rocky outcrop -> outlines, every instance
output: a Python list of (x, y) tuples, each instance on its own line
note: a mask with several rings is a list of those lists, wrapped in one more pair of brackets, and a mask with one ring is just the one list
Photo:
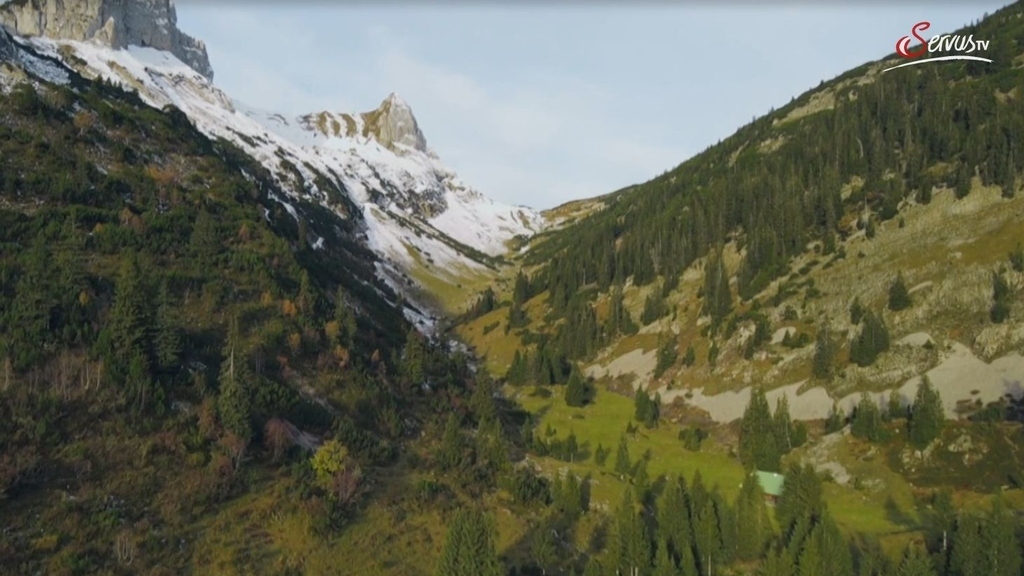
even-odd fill
[(44, 36), (49, 38), (82, 41), (95, 40), (115, 48), (123, 48), (129, 45), (149, 47), (169, 52), (211, 81), (213, 74), (204, 43), (181, 32), (176, 26), (176, 11), (172, 0), (14, 0), (0, 6), (0, 24), (23, 36)]
[(15, 54), (15, 49), (13, 42), (4, 30), (0, 28), (0, 61), (9, 61), (13, 59)]
[(426, 140), (408, 104), (396, 94), (392, 93), (375, 110), (355, 115), (329, 112), (322, 112), (304, 116), (299, 119), (306, 129), (313, 130), (328, 136), (371, 137), (390, 150), (400, 153), (402, 145), (423, 152), (428, 152)]

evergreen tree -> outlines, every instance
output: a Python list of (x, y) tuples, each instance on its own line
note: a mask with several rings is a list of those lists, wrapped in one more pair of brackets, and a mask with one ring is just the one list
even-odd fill
[(222, 248), (216, 221), (204, 208), (199, 213), (193, 226), (190, 242), (192, 251), (196, 257), (201, 268), (205, 269), (216, 266), (218, 255)]
[(1022, 555), (1013, 515), (1006, 507), (1001, 497), (997, 497), (984, 525), (984, 536), (987, 561), (986, 573), (995, 576), (1020, 576), (1022, 567)]
[(853, 569), (853, 561), (848, 544), (830, 515), (826, 512), (812, 530), (805, 546), (798, 559), (799, 576), (816, 576), (826, 574), (837, 576), (854, 576)]
[(778, 471), (780, 456), (779, 449), (776, 443), (776, 433), (772, 416), (763, 388), (756, 386), (751, 392), (751, 396), (741, 422), (739, 445), (740, 458), (746, 465), (760, 470), (773, 471)]
[(698, 564), (702, 573), (711, 573), (715, 566), (721, 564), (721, 528), (713, 502), (709, 497), (701, 507), (695, 508), (694, 531), (695, 550)]
[(911, 306), (912, 302), (911, 298), (901, 273), (900, 272), (890, 285), (888, 293), (888, 308), (893, 311), (901, 311)]
[(506, 377), (509, 384), (516, 386), (526, 384), (528, 377), (528, 364), (526, 359), (520, 353), (518, 347), (515, 352), (514, 357)]
[(567, 405), (573, 407), (581, 407), (587, 404), (588, 398), (588, 393), (586, 384), (578, 369), (573, 365), (566, 387), (564, 399)]
[(853, 413), (851, 420), (851, 432), (854, 436), (874, 442), (880, 441), (883, 437), (884, 428), (882, 424), (881, 415), (877, 405), (873, 399), (865, 392), (863, 392), (860, 400)]
[(729, 285), (729, 277), (722, 256), (722, 248), (718, 247), (713, 253), (709, 253), (705, 269), (705, 276), (703, 288), (704, 302), (704, 313), (710, 316), (715, 326), (728, 314), (732, 307), (732, 297)]
[(823, 500), (821, 480), (810, 465), (799, 466), (792, 465), (786, 475), (785, 481), (775, 509), (775, 515), (782, 534), (789, 534), (792, 542), (797, 524), (803, 519), (812, 519), (819, 516), (824, 506)]
[(143, 278), (138, 259), (134, 253), (130, 253), (124, 260), (116, 282), (114, 299), (107, 323), (110, 347), (108, 354), (115, 374), (127, 367), (128, 363), (137, 353), (142, 354), (148, 353), (151, 321), (148, 296), (142, 282)]
[(153, 344), (157, 367), (163, 371), (170, 371), (178, 366), (181, 350), (181, 346), (175, 309), (171, 304), (166, 282), (163, 282), (159, 291), (156, 310), (155, 331)]
[(850, 308), (850, 322), (855, 325), (859, 325), (863, 317), (864, 309), (860, 302), (859, 296), (852, 301)]
[(692, 546), (685, 546), (679, 556), (679, 566), (680, 576), (699, 576), (698, 567), (694, 554)]
[(971, 190), (971, 180), (974, 170), (965, 163), (961, 163), (956, 172), (956, 178), (954, 188), (955, 197), (959, 200), (967, 196)]
[(716, 366), (717, 359), (719, 354), (719, 349), (716, 342), (712, 342), (708, 354), (708, 363), (712, 369)]
[(859, 334), (851, 344), (850, 357), (853, 362), (860, 366), (868, 366), (874, 363), (878, 356), (889, 349), (890, 343), (888, 330), (880, 318), (870, 311), (866, 311), (864, 318), (864, 324)]
[(775, 444), (781, 456), (787, 453), (795, 446), (793, 442), (793, 426), (789, 410), (788, 399), (788, 395), (784, 394), (778, 398), (776, 408), (773, 417), (773, 433), (775, 437)]
[(797, 569), (792, 557), (786, 549), (769, 551), (762, 564), (758, 576), (794, 576)]
[(655, 368), (654, 373), (654, 378), (660, 378), (668, 369), (674, 365), (677, 359), (678, 355), (676, 343), (672, 337), (668, 337), (659, 343)]
[(615, 560), (615, 568), (622, 574), (636, 574), (640, 576), (649, 576), (651, 568), (651, 550), (645, 527), (640, 515), (636, 512), (632, 490), (627, 488), (621, 504), (615, 515), (615, 534), (612, 543), (612, 556)]
[(993, 303), (990, 312), (990, 318), (993, 323), (1003, 323), (1010, 317), (1010, 291), (1009, 286), (1003, 275), (993, 271), (992, 277), (993, 281)]
[(657, 552), (655, 558), (653, 569), (652, 576), (679, 576), (679, 571), (673, 559), (670, 554), (668, 544), (663, 538), (657, 547)]
[(505, 576), (495, 546), (494, 529), (486, 516), (476, 508), (460, 508), (455, 514), (447, 533), (439, 562), (435, 572), (436, 576)]
[(873, 217), (869, 217), (865, 229), (865, 235), (868, 240), (873, 239), (876, 235), (876, 231), (875, 220)]
[(343, 288), (339, 287), (336, 293), (335, 300), (335, 306), (333, 318), (338, 324), (339, 328), (338, 339), (338, 344), (348, 347), (352, 345), (357, 329), (356, 319), (354, 313), (348, 306), (346, 293)]
[(634, 416), (637, 421), (641, 422), (648, 428), (653, 428), (657, 425), (660, 409), (660, 400), (656, 401), (651, 399), (645, 390), (641, 388), (637, 388), (634, 395)]
[(251, 379), (240, 342), (240, 336), (237, 320), (233, 320), (223, 354), (219, 380), (218, 410), (221, 421), (226, 429), (246, 441), (252, 437), (251, 409), (252, 402), (251, 391)]
[(829, 379), (833, 376), (834, 372), (835, 344), (832, 342), (830, 329), (827, 324), (823, 324), (819, 329), (816, 340), (812, 365), (812, 370), (814, 377), (825, 380)]
[(452, 411), (447, 419), (442, 438), (441, 445), (435, 456), (438, 466), (443, 470), (449, 470), (454, 469), (462, 465), (463, 461), (464, 442), (462, 436), (460, 424), (460, 418)]
[(425, 379), (426, 370), (425, 366), (427, 354), (426, 345), (422, 335), (415, 328), (411, 328), (407, 334), (401, 360), (401, 370), (403, 378), (407, 384), (414, 385), (419, 385), (423, 383)]
[(694, 347), (691, 343), (687, 348), (684, 358), (684, 365), (688, 367), (692, 367), (696, 359)]
[(1024, 272), (1024, 245), (1018, 243), (1014, 249), (1008, 255), (1008, 259), (1012, 269), (1017, 272)]
[(755, 474), (748, 474), (745, 478), (736, 504), (737, 520), (737, 556), (743, 560), (754, 560), (760, 558), (770, 536), (771, 526), (763, 491)]
[(545, 519), (541, 521), (534, 531), (531, 546), (531, 555), (535, 563), (541, 568), (542, 574), (547, 574), (547, 570), (557, 562), (558, 558), (553, 526), (549, 525), (549, 521)]
[(986, 569), (986, 555), (985, 544), (982, 538), (982, 523), (980, 519), (972, 515), (963, 515), (958, 518), (950, 556), (950, 572), (957, 576), (964, 576), (989, 573)]
[(920, 550), (917, 546), (909, 545), (906, 549), (902, 559), (894, 574), (897, 576), (937, 576), (931, 561), (925, 553)]
[(629, 474), (632, 468), (628, 447), (626, 435), (621, 434), (616, 456), (614, 471), (622, 477)]
[(924, 448), (939, 436), (944, 425), (945, 415), (940, 395), (932, 386), (927, 375), (922, 375), (910, 412), (910, 417), (908, 425), (908, 436), (911, 444), (920, 449)]
[(829, 434), (840, 431), (845, 425), (845, 415), (836, 402), (835, 401), (825, 423), (825, 433)]
[(689, 513), (680, 478), (669, 478), (657, 503), (657, 522), (659, 534), (666, 540), (671, 551), (676, 557), (681, 558), (684, 549), (692, 547), (693, 543), (692, 528), (690, 524)]

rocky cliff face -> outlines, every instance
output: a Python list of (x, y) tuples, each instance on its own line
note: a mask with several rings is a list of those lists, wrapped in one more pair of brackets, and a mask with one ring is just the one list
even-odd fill
[(408, 104), (396, 94), (392, 93), (375, 110), (355, 115), (329, 112), (321, 112), (303, 116), (300, 120), (304, 127), (327, 136), (360, 137), (371, 137), (387, 148), (395, 152), (400, 152), (403, 146), (423, 152), (428, 152), (426, 141)]
[(4, 30), (0, 28), (0, 61), (7, 61), (13, 58), (14, 52), (14, 47), (11, 40)]
[(213, 74), (204, 43), (181, 32), (176, 25), (176, 11), (172, 0), (14, 0), (7, 3), (0, 3), (0, 24), (23, 36), (45, 36), (50, 38), (81, 41), (96, 40), (114, 48), (123, 48), (129, 45), (149, 47), (169, 52), (207, 78), (212, 80)]

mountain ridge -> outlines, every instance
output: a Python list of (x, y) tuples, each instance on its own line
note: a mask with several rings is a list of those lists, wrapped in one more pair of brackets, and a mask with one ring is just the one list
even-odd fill
[[(307, 218), (294, 204), (296, 199), (311, 199), (346, 219), (355, 218), (363, 229), (367, 245), (382, 256), (379, 274), (420, 310), (447, 308), (460, 303), (467, 279), (489, 274), (490, 261), (504, 256), (509, 240), (531, 235), (545, 224), (537, 211), (521, 206), (509, 206), (490, 199), (466, 184), (430, 150), (409, 105), (392, 93), (374, 110), (359, 114), (321, 112), (289, 119), (280, 114), (256, 110), (234, 100), (211, 82), (211, 76), (181, 60), (180, 53), (133, 44), (127, 35), (112, 44), (29, 35), (22, 40), (46, 56), (60, 60), (88, 78), (103, 78), (139, 92), (144, 101), (157, 108), (178, 107), (206, 134), (230, 140), (262, 164), (269, 167), (290, 197), (278, 199), (298, 221)], [(22, 30), (52, 29), (66, 36), (84, 37), (94, 35), (90, 27), (68, 26), (74, 33), (65, 33), (58, 19), (20, 17), (34, 23), (45, 19), (45, 25), (21, 25)], [(124, 6), (132, 18), (153, 17), (151, 6), (174, 8), (164, 0), (125, 0)], [(319, 226), (332, 226), (330, 222), (309, 221), (309, 243), (314, 246), (330, 235)], [(438, 300), (425, 284), (442, 281), (455, 296)], [(31, 3), (17, 3), (3, 8), (17, 6), (20, 14), (30, 10)], [(417, 322), (425, 328), (434, 321), (417, 314)], [(102, 6), (94, 5), (86, 13), (94, 16)]]

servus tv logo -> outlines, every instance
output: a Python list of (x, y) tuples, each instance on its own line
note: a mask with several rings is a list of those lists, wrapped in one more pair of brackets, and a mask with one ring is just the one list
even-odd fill
[[(988, 49), (990, 40), (975, 40), (972, 34), (966, 36), (956, 35), (935, 35), (930, 40), (926, 40), (919, 34), (930, 27), (930, 22), (922, 21), (914, 25), (911, 29), (911, 35), (901, 37), (896, 43), (896, 54), (910, 61), (886, 69), (882, 72), (923, 63), (956, 60), (967, 60), (991, 63), (991, 59), (971, 54), (979, 51), (983, 52)], [(915, 50), (910, 49), (912, 38), (917, 40), (919, 45)], [(927, 54), (928, 58), (921, 58)]]

